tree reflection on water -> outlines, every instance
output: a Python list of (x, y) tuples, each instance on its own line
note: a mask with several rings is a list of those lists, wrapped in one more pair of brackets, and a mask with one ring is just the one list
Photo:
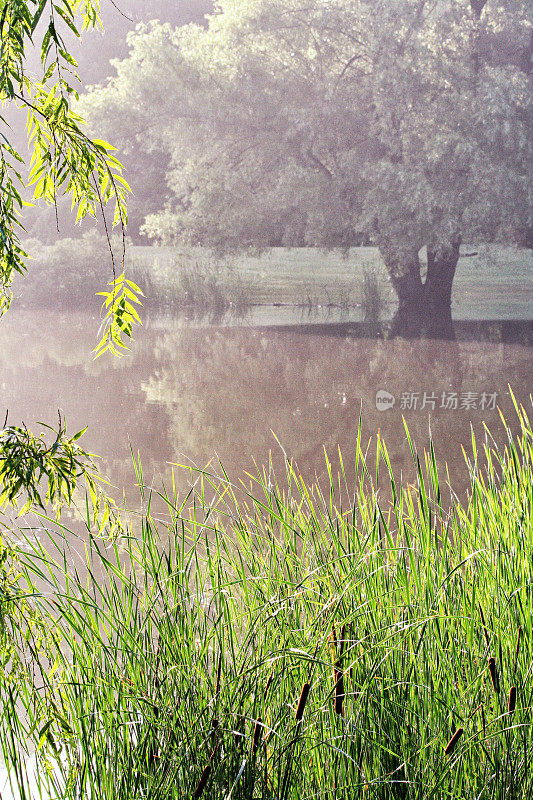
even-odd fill
[[(92, 361), (87, 334), (93, 320), (67, 314), (19, 312), (4, 321), (0, 330), (0, 380), (3, 414), (8, 407), (11, 419), (29, 424), (54, 418), (60, 406), (72, 430), (87, 423), (86, 446), (103, 457), (102, 467), (117, 487), (131, 489), (134, 479), (129, 445), (140, 451), (147, 477), (168, 474), (168, 462), (193, 463), (202, 467), (216, 455), (235, 479), (267, 461), (271, 450), (275, 466), (283, 463), (283, 449), (307, 478), (325, 473), (324, 448), (334, 461), (339, 447), (349, 469), (356, 439), (361, 408), (363, 443), (373, 437), (372, 454), (377, 432), (385, 440), (395, 471), (410, 479), (416, 478), (402, 420), (403, 416), (421, 452), (429, 443), (429, 426), (436, 443), (438, 461), (455, 469), (455, 487), (467, 486), (461, 445), (469, 446), (471, 426), (480, 435), (484, 420), (493, 431), (501, 430), (498, 406), (512, 423), (514, 413), (507, 385), (512, 387), (519, 400), (528, 406), (531, 368), (530, 323), (455, 323), (455, 340), (384, 338), (382, 331), (360, 323), (253, 328), (181, 327), (179, 321), (152, 319), (138, 336), (130, 355), (119, 361)], [(383, 411), (376, 408), (376, 393), (383, 389), (395, 398), (394, 406)], [(495, 409), (482, 399), (483, 395), (497, 394)], [(28, 344), (21, 350), (16, 345), (21, 339)], [(457, 394), (457, 408), (449, 397)]]

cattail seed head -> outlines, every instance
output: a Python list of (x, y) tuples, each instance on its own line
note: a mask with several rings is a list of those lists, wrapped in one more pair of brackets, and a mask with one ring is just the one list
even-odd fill
[(216, 749), (220, 742), (220, 722), (218, 718), (213, 718), (211, 722), (211, 740)]
[(245, 723), (244, 718), (239, 714), (236, 719), (235, 725), (235, 729), (233, 733), (234, 742), (237, 749), (241, 750), (244, 744), (245, 738), (243, 731)]
[(336, 627), (332, 626), (332, 632), (333, 670), (333, 677), (335, 692), (334, 708), (336, 713), (341, 716), (343, 715), (343, 703), (345, 698), (343, 664), (343, 655), (346, 627), (344, 624), (341, 629), (340, 639), (337, 643), (335, 628)]
[(254, 730), (252, 749), (253, 756), (255, 756), (259, 747), (261, 743), (262, 735), (262, 722), (260, 716), (256, 722)]
[(346, 642), (346, 624), (343, 624), (342, 628), (341, 629), (339, 646), (340, 648), (340, 656), (342, 656), (345, 648)]
[(499, 682), (496, 667), (495, 657), (489, 657), (489, 670), (492, 682), (493, 687), (496, 694), (499, 694)]
[(453, 753), (456, 746), (464, 731), (463, 728), (458, 728), (448, 743), (445, 749), (445, 754), (450, 755)]
[(310, 684), (311, 683), (307, 682), (303, 685), (300, 697), (296, 713), (296, 719), (298, 722), (302, 719), (310, 688)]
[(201, 776), (200, 780), (197, 786), (193, 795), (193, 800), (199, 800), (203, 793), (208, 781), (211, 770), (211, 766), (209, 763), (204, 769)]
[(220, 654), (218, 659), (217, 676), (216, 681), (215, 696), (218, 696), (220, 692), (221, 685), (222, 663), (222, 654)]
[(508, 709), (508, 713), (513, 713), (515, 709), (516, 705), (516, 688), (515, 686), (511, 687), (509, 694)]

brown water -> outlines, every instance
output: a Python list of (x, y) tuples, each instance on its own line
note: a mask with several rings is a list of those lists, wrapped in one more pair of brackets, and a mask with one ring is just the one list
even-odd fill
[[(8, 409), (10, 423), (32, 426), (38, 421), (56, 424), (58, 407), (65, 413), (70, 433), (88, 424), (84, 446), (103, 457), (103, 469), (117, 487), (131, 491), (134, 481), (129, 445), (141, 453), (146, 480), (157, 483), (170, 472), (169, 462), (206, 464), (216, 453), (234, 479), (268, 460), (271, 450), (276, 465), (283, 462), (280, 444), (306, 477), (325, 475), (324, 447), (335, 463), (339, 446), (347, 464), (352, 464), (361, 406), (363, 414), (363, 442), (374, 447), (378, 430), (387, 444), (396, 475), (415, 477), (402, 419), (403, 415), (421, 453), (428, 446), (430, 425), (441, 466), (448, 464), (459, 492), (467, 486), (461, 445), (469, 446), (471, 426), (481, 435), (483, 420), (499, 436), (502, 431), (498, 406), (511, 423), (515, 418), (507, 384), (528, 408), (532, 384), (531, 324), (527, 323), (457, 323), (457, 341), (384, 340), (369, 328), (356, 323), (275, 327), (185, 327), (182, 321), (160, 318), (147, 319), (137, 335), (131, 354), (121, 360), (91, 358), (99, 321), (87, 314), (12, 310), (0, 323), (0, 414)], [(381, 411), (376, 406), (376, 393), (383, 389), (396, 399), (393, 406)]]

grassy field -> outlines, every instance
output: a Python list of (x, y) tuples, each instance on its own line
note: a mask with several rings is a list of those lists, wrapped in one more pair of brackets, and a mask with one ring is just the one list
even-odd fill
[[(280, 485), (268, 468), (247, 485), (234, 486), (225, 474), (191, 472), (192, 492), (181, 498), (170, 487), (162, 493), (167, 515), (151, 516), (152, 490), (145, 486), (139, 462), (136, 470), (144, 507), (139, 527), (111, 543), (88, 535), (85, 541), (49, 522), (37, 538), (30, 529), (19, 533), (20, 544), (2, 546), (2, 653), (0, 691), (0, 744), (16, 796), (30, 797), (25, 757), (34, 752), (42, 797), (117, 800), (199, 798), (234, 800), (366, 799), (471, 800), (533, 796), (533, 614), (533, 433), (524, 411), (518, 410), (522, 431), (499, 450), (488, 433), (485, 443), (473, 443), (469, 501), (444, 508), (433, 449), (419, 457), (411, 445), (419, 476), (415, 487), (394, 482), (385, 445), (380, 441), (378, 474), (368, 475), (358, 441), (355, 484), (348, 485), (343, 472), (330, 476), (330, 486), (305, 485), (290, 463)], [(392, 501), (380, 504), (376, 488), (388, 485)]]
[[(259, 256), (237, 256), (221, 260), (217, 266), (217, 276), (222, 286), (232, 288), (251, 303), (270, 304), (326, 305), (330, 303), (346, 306), (361, 303), (364, 271), (369, 270), (376, 275), (384, 298), (389, 299), (389, 315), (394, 310), (395, 301), (385, 268), (376, 248), (361, 247), (351, 249), (345, 258), (340, 253), (326, 253), (310, 248), (274, 248)], [(493, 245), (463, 246), (455, 280), (453, 300), (454, 314), (457, 319), (530, 319), (533, 300), (533, 254), (528, 250)], [(197, 262), (215, 265), (201, 249), (182, 251), (169, 247), (136, 247), (131, 248), (131, 258), (138, 268), (155, 276), (156, 281), (171, 284), (177, 271), (188, 269)]]

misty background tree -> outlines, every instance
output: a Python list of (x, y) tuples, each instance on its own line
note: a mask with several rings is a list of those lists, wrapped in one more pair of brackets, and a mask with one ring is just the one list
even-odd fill
[[(158, 164), (152, 184), (130, 174), (135, 189), (152, 209), (156, 198), (160, 210), (136, 221), (141, 232), (162, 243), (188, 242), (221, 250), (289, 245), (344, 248), (369, 241), (378, 247), (399, 300), (398, 320), (401, 328), (444, 328), (451, 319), (451, 292), (461, 241), (523, 241), (530, 216), (531, 115), (528, 83), (531, 58), (531, 25), (526, 2), (493, 0), (320, 0), (219, 0), (207, 26), (190, 25), (175, 29), (155, 22), (129, 35), (130, 57), (114, 64), (117, 75), (82, 99), (82, 113), (120, 142), (121, 148), (142, 163)], [(427, 253), (427, 269), (419, 255), (423, 247)]]

